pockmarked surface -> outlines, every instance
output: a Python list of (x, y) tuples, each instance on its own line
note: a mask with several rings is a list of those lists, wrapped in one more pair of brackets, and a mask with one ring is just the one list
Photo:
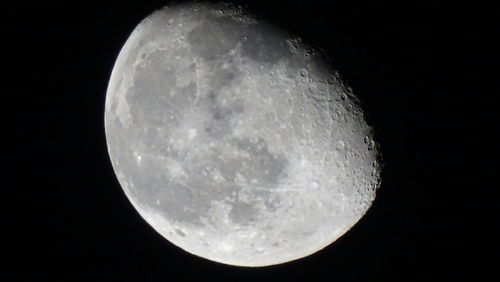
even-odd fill
[(377, 146), (357, 100), (321, 53), (309, 47), (300, 40), (266, 22), (247, 15), (241, 8), (225, 5), (193, 4), (171, 5), (154, 13), (139, 24), (124, 45), (116, 61), (109, 84), (106, 101), (105, 122), (108, 149), (116, 175), (127, 196), (140, 214), (151, 226), (172, 243), (193, 254), (222, 263), (245, 266), (262, 266), (282, 263), (304, 257), (321, 249), (335, 241), (359, 220), (371, 205), (380, 182), (380, 171)]

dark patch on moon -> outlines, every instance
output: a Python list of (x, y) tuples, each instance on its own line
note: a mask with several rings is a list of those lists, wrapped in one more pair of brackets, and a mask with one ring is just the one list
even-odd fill
[(185, 237), (186, 235), (186, 233), (179, 229), (175, 229), (175, 232), (180, 236)]
[(224, 87), (231, 85), (237, 77), (241, 75), (241, 72), (234, 63), (231, 62), (231, 60), (227, 60), (228, 65), (227, 68), (222, 68), (222, 66), (215, 66), (211, 73), (210, 80), (210, 89), (213, 91), (220, 91)]
[(247, 161), (245, 176), (250, 179), (255, 179), (267, 187), (275, 187), (283, 177), (283, 173), (288, 165), (288, 159), (281, 154), (273, 154), (268, 150), (267, 143), (264, 139), (259, 137), (256, 142), (253, 142), (249, 139), (239, 139), (234, 141), (234, 144), (240, 149), (247, 152), (252, 157)]
[(259, 211), (258, 208), (256, 208), (254, 204), (249, 203), (241, 201), (235, 201), (237, 202), (230, 204), (232, 205), (231, 209), (229, 213), (229, 216), (233, 223), (239, 224), (242, 225), (248, 225), (255, 221), (256, 220), (258, 215), (259, 215)]
[(215, 17), (207, 13), (205, 14), (206, 18), (189, 33), (187, 37), (192, 52), (207, 61), (212, 61), (226, 54), (235, 47), (238, 42), (240, 37), (241, 25), (229, 16)]
[(242, 56), (249, 58), (260, 63), (273, 64), (285, 58), (291, 57), (292, 55), (290, 48), (286, 41), (282, 38), (286, 38), (284, 34), (281, 36), (277, 36), (278, 30), (274, 29), (263, 24), (262, 24), (245, 29), (242, 35), (246, 38), (250, 38), (253, 40), (242, 40)]

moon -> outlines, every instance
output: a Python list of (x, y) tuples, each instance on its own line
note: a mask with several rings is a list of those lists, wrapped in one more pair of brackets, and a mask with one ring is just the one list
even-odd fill
[(159, 233), (173, 244), (194, 255), (225, 264), (253, 267), (279, 264), (305, 257), (327, 247), (351, 228), (369, 210), (380, 182), (379, 148), (373, 137), (373, 130), (366, 122), (358, 100), (351, 90), (341, 79), (324, 53), (308, 46), (306, 42), (266, 21), (253, 16), (238, 6), (223, 4), (184, 3), (167, 6), (144, 19), (134, 30), (119, 53), (108, 85), (105, 109), (105, 128), (108, 151), (116, 175), (126, 195), (139, 214)]

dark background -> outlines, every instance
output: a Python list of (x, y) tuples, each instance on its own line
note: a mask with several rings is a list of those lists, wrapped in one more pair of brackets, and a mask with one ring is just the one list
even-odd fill
[(373, 206), (355, 227), (329, 247), (307, 258), (281, 265), (263, 268), (240, 268), (215, 263), (190, 255), (166, 241), (142, 220), (125, 197), (115, 177), (106, 149), (103, 119), (106, 86), (116, 57), (133, 28), (151, 12), (167, 4), (166, 1), (104, 1), (98, 4), (85, 1), (67, 1), (63, 3), (32, 3), (21, 1), (0, 11), (5, 21), (1, 44), (8, 49), (3, 54), (3, 68), (7, 74), (3, 94), (1, 131), (4, 144), (5, 183), (3, 201), (3, 257), (6, 261), (0, 271), (10, 280), (37, 281), (42, 278), (69, 281), (297, 281), (416, 281), (440, 279), (446, 281), (495, 281), (499, 274), (498, 175), (500, 171), (498, 161), (499, 142), (497, 116), (498, 74), (498, 14), (492, 6), (426, 4), (421, 1), (379, 2), (367, 5), (356, 1), (245, 1), (250, 10), (324, 48), (335, 61), (337, 69), (360, 98), (369, 122), (376, 130), (376, 138), (381, 145), (385, 165), (382, 176), (382, 183)]

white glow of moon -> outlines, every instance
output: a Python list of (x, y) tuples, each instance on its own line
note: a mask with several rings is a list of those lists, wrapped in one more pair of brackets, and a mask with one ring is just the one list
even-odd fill
[(327, 61), (317, 52), (275, 27), (248, 15), (241, 9), (225, 5), (191, 4), (177, 4), (156, 12), (141, 22), (127, 40), (116, 61), (110, 80), (106, 98), (105, 125), (109, 154), (118, 179), (128, 198), (143, 218), (166, 239), (190, 253), (221, 263), (245, 266), (262, 266), (282, 263), (304, 257), (321, 249), (335, 241), (359, 220), (371, 205), (380, 181), (377, 146), (354, 95), (340, 80)]

